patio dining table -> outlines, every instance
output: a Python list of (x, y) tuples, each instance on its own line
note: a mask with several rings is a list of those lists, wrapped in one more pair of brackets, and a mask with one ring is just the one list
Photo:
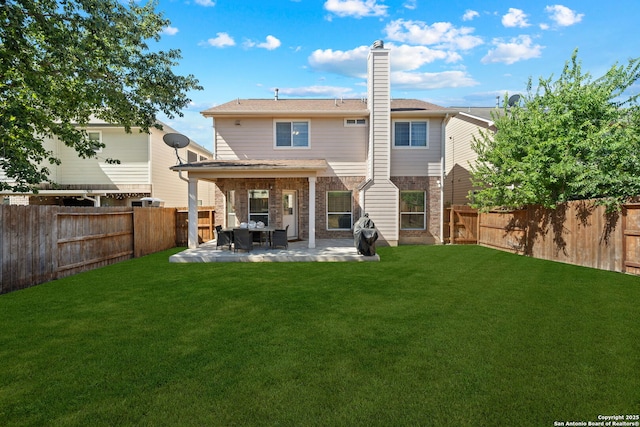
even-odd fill
[[(270, 247), (272, 244), (272, 235), (276, 228), (269, 226), (262, 227), (247, 227), (248, 230), (252, 235), (259, 234), (260, 243), (262, 244), (264, 236), (266, 236), (265, 242), (269, 242), (268, 243)], [(223, 232), (230, 233), (233, 242), (233, 229), (241, 227), (236, 227), (232, 228), (226, 228), (222, 230)]]

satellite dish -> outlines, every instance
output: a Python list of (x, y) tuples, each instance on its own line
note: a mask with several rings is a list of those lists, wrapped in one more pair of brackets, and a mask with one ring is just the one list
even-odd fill
[(184, 135), (176, 133), (168, 133), (163, 136), (163, 140), (166, 145), (175, 149), (176, 156), (179, 164), (181, 165), (183, 164), (178, 154), (178, 148), (184, 148), (190, 144), (189, 138)]
[(189, 145), (189, 138), (184, 135), (176, 133), (168, 133), (163, 136), (163, 141), (169, 146), (176, 149), (179, 148), (184, 148)]
[(514, 105), (518, 104), (521, 97), (521, 95), (517, 94), (510, 96), (508, 100), (508, 105), (509, 107), (513, 107)]

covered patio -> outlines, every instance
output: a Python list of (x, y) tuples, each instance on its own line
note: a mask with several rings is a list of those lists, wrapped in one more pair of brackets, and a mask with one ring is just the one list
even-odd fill
[[(271, 206), (266, 214), (265, 224), (284, 228), (282, 221), (282, 212), (278, 212), (278, 208), (282, 203), (282, 190), (297, 190), (293, 188), (279, 188), (271, 182), (281, 179), (301, 179), (305, 184), (304, 192), (306, 196), (299, 205), (304, 207), (304, 214), (300, 213), (295, 215), (296, 221), (300, 221), (300, 228), (307, 240), (306, 244), (310, 250), (316, 247), (316, 181), (318, 173), (327, 169), (328, 165), (325, 159), (302, 160), (298, 159), (281, 160), (225, 160), (203, 161), (173, 166), (171, 169), (180, 173), (187, 172), (187, 178), (183, 178), (188, 184), (189, 201), (188, 214), (188, 247), (195, 250), (198, 246), (197, 219), (198, 181), (202, 180), (214, 182), (217, 186), (222, 182), (232, 182), (234, 186), (226, 189), (233, 189), (253, 180), (262, 180), (262, 185), (269, 188), (263, 192), (272, 193), (279, 193), (279, 197), (268, 195)], [(221, 224), (228, 228), (236, 226), (238, 224), (229, 224), (226, 215)], [(242, 212), (240, 221), (249, 222), (248, 212)], [(224, 209), (225, 204), (221, 203), (219, 209)], [(267, 185), (266, 180), (273, 180)], [(247, 191), (246, 186), (242, 191)]]
[(217, 248), (215, 240), (204, 243), (196, 248), (187, 249), (170, 257), (169, 261), (173, 263), (218, 262), (361, 262), (380, 261), (379, 255), (365, 256), (358, 254), (353, 239), (318, 239), (314, 248), (309, 248), (308, 242), (304, 241), (289, 242), (288, 249), (275, 249), (264, 246), (256, 246), (249, 252), (237, 252), (227, 249)]

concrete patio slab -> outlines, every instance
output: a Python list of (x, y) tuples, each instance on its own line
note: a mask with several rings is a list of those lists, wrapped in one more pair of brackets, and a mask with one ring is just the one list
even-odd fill
[(185, 250), (170, 257), (169, 261), (173, 263), (214, 262), (361, 262), (380, 261), (379, 255), (365, 256), (358, 254), (352, 239), (318, 239), (316, 243), (316, 248), (310, 249), (307, 241), (289, 242), (288, 249), (280, 248), (274, 249), (263, 246), (255, 246), (251, 252), (238, 251), (237, 253), (226, 248), (216, 248), (215, 240), (201, 244), (198, 248)]

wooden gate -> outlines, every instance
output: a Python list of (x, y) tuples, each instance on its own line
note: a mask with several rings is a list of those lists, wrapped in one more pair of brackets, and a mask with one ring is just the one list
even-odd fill
[(623, 258), (623, 266), (624, 272), (637, 275), (640, 275), (640, 204), (625, 204), (623, 208), (622, 224), (623, 234), (623, 246), (622, 250)]
[(477, 244), (478, 240), (478, 211), (466, 205), (454, 205), (446, 210), (444, 227), (444, 237), (445, 243), (458, 244)]

